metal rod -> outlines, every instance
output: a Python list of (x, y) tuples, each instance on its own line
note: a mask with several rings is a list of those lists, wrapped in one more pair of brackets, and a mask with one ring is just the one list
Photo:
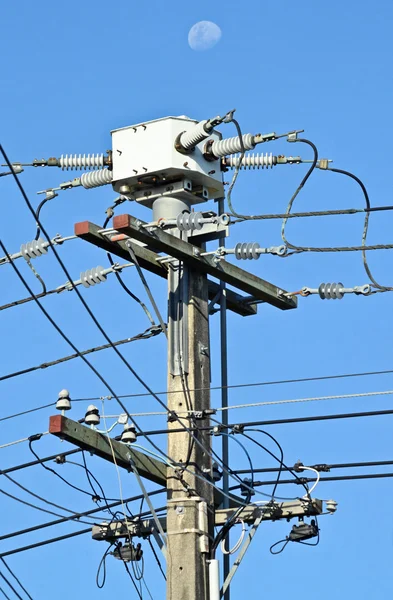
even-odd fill
[[(227, 314), (226, 291), (226, 282), (222, 280), (220, 282), (220, 337), (221, 371), (221, 402), (222, 408), (228, 408), (228, 363), (227, 340)], [(223, 504), (224, 509), (229, 507), (229, 499), (228, 495), (229, 487), (229, 474), (226, 469), (223, 473), (223, 479), (222, 486), (224, 497)], [(222, 458), (224, 465), (229, 465), (229, 440), (228, 436), (222, 436)], [(223, 563), (223, 578), (225, 582), (230, 572), (230, 555), (224, 554)], [(218, 199), (218, 215), (223, 214), (225, 209), (224, 204), (224, 198)], [(228, 410), (223, 410), (222, 419), (224, 425), (228, 426)], [(228, 585), (224, 594), (224, 600), (230, 600), (230, 589)], [(220, 245), (225, 248), (225, 232), (220, 238)], [(228, 534), (228, 545), (229, 543), (229, 532)]]

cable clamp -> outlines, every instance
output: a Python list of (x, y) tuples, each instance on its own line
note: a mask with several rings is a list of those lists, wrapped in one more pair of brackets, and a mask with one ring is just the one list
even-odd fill
[(233, 426), (232, 429), (231, 433), (236, 434), (242, 434), (244, 431), (244, 424), (237, 424)]
[(201, 411), (192, 411), (189, 415), (190, 418), (193, 418), (197, 420), (202, 420), (208, 417), (208, 416), (216, 414), (217, 410), (215, 409), (205, 409)]
[(226, 428), (224, 425), (220, 424), (215, 426), (214, 426), (212, 430), (212, 435), (216, 436), (221, 435), (221, 434)]
[(178, 418), (177, 414), (173, 411), (169, 411), (168, 413), (167, 420), (168, 423), (175, 422), (179, 419)]
[(318, 465), (313, 465), (312, 469), (313, 468), (318, 471), (321, 472), (330, 472), (331, 468), (330, 465), (324, 464), (316, 464)]

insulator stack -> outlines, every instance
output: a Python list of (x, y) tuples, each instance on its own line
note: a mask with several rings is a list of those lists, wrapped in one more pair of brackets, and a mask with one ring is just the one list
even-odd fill
[(240, 164), (240, 155), (236, 156), (232, 155), (225, 158), (223, 162), (224, 166), (230, 168), (236, 168), (240, 165), (239, 169), (256, 169), (273, 168), (273, 166), (277, 165), (277, 156), (273, 156), (272, 153), (260, 154), (254, 153), (245, 155)]
[(41, 237), (36, 240), (32, 241), (21, 245), (20, 250), (21, 255), (26, 261), (30, 261), (32, 259), (39, 257), (48, 252), (47, 248), (49, 244), (44, 240)]
[(239, 260), (244, 260), (248, 259), (250, 260), (255, 259), (259, 259), (260, 255), (258, 251), (260, 248), (260, 244), (256, 242), (249, 242), (245, 243), (240, 243), (236, 244), (234, 251), (235, 257)]
[(323, 283), (319, 286), (318, 291), (319, 295), (321, 299), (342, 299), (344, 295), (344, 288), (343, 284), (339, 282), (340, 283)]
[(87, 170), (103, 168), (105, 165), (104, 158), (104, 154), (98, 154), (94, 155), (86, 154), (80, 155), (75, 154), (71, 155), (62, 155), (59, 160), (59, 166), (64, 170)]
[[(211, 153), (214, 157), (219, 158), (229, 155), (238, 153), (242, 151), (242, 147), (240, 139), (238, 135), (237, 137), (230, 138), (218, 141), (214, 141), (209, 149), (209, 153)], [(244, 134), (242, 137), (245, 150), (250, 150), (254, 148), (256, 144), (255, 145), (254, 135), (250, 134)]]
[(204, 120), (196, 124), (194, 128), (187, 132), (182, 133), (178, 141), (179, 146), (183, 152), (191, 152), (195, 148), (197, 144), (208, 138), (210, 134), (206, 129), (207, 120)]
[(82, 174), (81, 178), (80, 178), (82, 186), (86, 189), (89, 189), (106, 185), (112, 182), (113, 176), (112, 171), (105, 169), (100, 170)]
[(202, 212), (193, 212), (191, 213), (181, 213), (177, 216), (176, 220), (176, 224), (179, 230), (182, 231), (201, 230), (203, 226), (203, 216)]
[(95, 285), (106, 281), (107, 277), (105, 270), (102, 266), (98, 266), (80, 273), (80, 278), (81, 282), (84, 287), (88, 288)]

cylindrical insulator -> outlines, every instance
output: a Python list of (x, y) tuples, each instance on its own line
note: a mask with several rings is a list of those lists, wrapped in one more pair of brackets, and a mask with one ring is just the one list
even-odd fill
[(101, 265), (96, 267), (85, 271), (86, 272), (81, 272), (80, 277), (81, 282), (84, 287), (88, 288), (95, 285), (106, 281), (107, 276), (103, 267)]
[(207, 120), (203, 120), (197, 124), (189, 131), (183, 132), (180, 136), (177, 142), (183, 152), (191, 152), (196, 146), (196, 145), (209, 137), (210, 133), (206, 131), (205, 125), (206, 127)]
[(35, 258), (39, 257), (48, 252), (47, 248), (49, 244), (44, 240), (41, 237), (36, 240), (22, 244), (20, 248), (20, 252), (23, 258), (28, 261)]
[(251, 242), (247, 243), (240, 243), (236, 244), (234, 253), (236, 258), (239, 260), (244, 259), (244, 260), (249, 259), (259, 259), (260, 255), (261, 254), (256, 251), (260, 248), (260, 244), (256, 242)]
[(113, 176), (112, 171), (106, 169), (102, 169), (97, 171), (82, 174), (81, 179), (80, 177), (82, 186), (86, 189), (103, 186), (112, 182)]
[(201, 230), (203, 226), (203, 221), (202, 223), (203, 216), (201, 212), (195, 212), (191, 213), (181, 213), (177, 216), (176, 221), (177, 226), (180, 231)]
[[(220, 158), (229, 155), (238, 153), (242, 151), (241, 142), (239, 136), (218, 141), (214, 141), (209, 150), (216, 158)], [(245, 150), (252, 150), (255, 146), (254, 136), (251, 134), (244, 134), (242, 137)]]
[(236, 168), (240, 164), (240, 169), (256, 169), (273, 168), (277, 163), (277, 157), (272, 155), (272, 153), (260, 154), (254, 153), (245, 155), (240, 163), (240, 156), (229, 156), (224, 159), (224, 166), (231, 168)]
[(321, 299), (342, 299), (344, 295), (343, 291), (344, 287), (342, 283), (323, 283), (319, 286), (318, 291), (319, 295)]
[(97, 169), (101, 168), (105, 166), (103, 154), (90, 155), (90, 154), (77, 155), (76, 153), (71, 155), (62, 155), (59, 160), (59, 166), (64, 170), (84, 170)]

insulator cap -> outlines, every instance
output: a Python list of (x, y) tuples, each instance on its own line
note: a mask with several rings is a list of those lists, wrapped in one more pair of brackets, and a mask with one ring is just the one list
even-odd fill
[(330, 513), (332, 514), (335, 512), (336, 512), (338, 504), (335, 500), (330, 499), (325, 501), (326, 510)]
[(98, 425), (100, 422), (100, 418), (99, 411), (97, 407), (93, 405), (89, 405), (85, 414), (85, 423), (88, 425)]
[(71, 408), (71, 401), (69, 391), (66, 389), (64, 389), (60, 391), (58, 395), (58, 399), (56, 405), (56, 409), (60, 411), (70, 410)]
[(219, 468), (218, 464), (215, 462), (213, 462), (212, 471), (212, 473), (213, 481), (216, 482), (220, 481), (222, 478), (222, 472)]
[(136, 442), (137, 437), (136, 433), (136, 429), (134, 425), (132, 424), (126, 424), (125, 423), (123, 432), (121, 436), (121, 441), (124, 443), (132, 443)]
[(244, 478), (243, 480), (243, 484), (240, 485), (240, 495), (244, 497), (252, 496), (255, 495), (255, 491), (249, 489), (252, 485), (252, 480), (249, 478)]

